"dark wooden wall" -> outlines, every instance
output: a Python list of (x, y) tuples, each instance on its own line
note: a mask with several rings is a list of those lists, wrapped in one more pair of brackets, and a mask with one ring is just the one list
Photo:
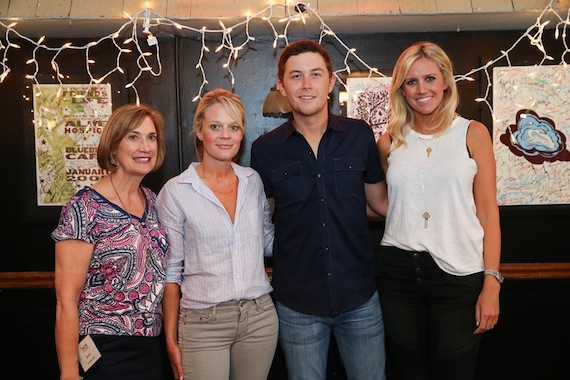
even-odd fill
[[(0, 269), (0, 302), (2, 306), (0, 325), (6, 334), (1, 346), (0, 377), (8, 379), (56, 379), (58, 374), (53, 338), (55, 299), (49, 278), (54, 267), (53, 244), (49, 235), (57, 223), (60, 207), (37, 207), (35, 203), (35, 165), (31, 103), (22, 96), (31, 94), (24, 76), (34, 69), (25, 63), (31, 55), (31, 47), (22, 40), (20, 49), (11, 51), (8, 62), (12, 71), (0, 87), (0, 163), (3, 176), (0, 197), (3, 201), (0, 222), (3, 251)], [(501, 207), (503, 262), (530, 264), (530, 269), (523, 265), (523, 275), (514, 275), (505, 282), (501, 295), (502, 314), (497, 328), (484, 336), (478, 379), (567, 379), (570, 375), (569, 347), (570, 333), (567, 322), (570, 311), (570, 281), (568, 274), (570, 255), (565, 239), (570, 223), (570, 208), (564, 206)], [(168, 145), (167, 158), (161, 170), (148, 176), (144, 182), (156, 192), (171, 177), (181, 172), (194, 159), (193, 144), (189, 137), (196, 103), (191, 102), (203, 80), (195, 67), (201, 44), (194, 38), (160, 38), (163, 73), (160, 77), (143, 76), (137, 83), (141, 101), (159, 109), (165, 116)], [(524, 31), (374, 34), (339, 36), (347, 45), (356, 48), (359, 55), (370, 65), (389, 72), (401, 51), (416, 40), (429, 40), (440, 44), (451, 55), (457, 73), (464, 73), (485, 63), (513, 44)], [(240, 163), (249, 165), (249, 147), (257, 136), (279, 125), (283, 120), (262, 116), (263, 99), (276, 80), (276, 64), (282, 48), (272, 49), (273, 39), (259, 38), (245, 49), (232, 69), (236, 79), (234, 90), (245, 101), (248, 127)], [(480, 120), (491, 128), (491, 117), (485, 106), (473, 101), (485, 88), (485, 78), (479, 74), (476, 82), (460, 82), (461, 101), (460, 112), (463, 116)], [(227, 71), (221, 67), (226, 57), (211, 52), (204, 63), (209, 82), (207, 89), (218, 87), (231, 88)], [(62, 54), (62, 70), (76, 81), (85, 81), (83, 53)], [(536, 64), (543, 56), (524, 40), (511, 56), (513, 64)], [(113, 76), (114, 106), (134, 101), (133, 92), (122, 88), (129, 80)], [(47, 279), (36, 288), (33, 281), (15, 285), (9, 280), (23, 272), (40, 272), (37, 276)], [(95, 60), (104, 68), (114, 66), (115, 56), (109, 56), (104, 46), (95, 50)], [(562, 54), (561, 42), (554, 40), (552, 31), (547, 31), (545, 44), (550, 53), (557, 58)], [(337, 69), (341, 67), (345, 52), (330, 41), (325, 41)], [(333, 349), (331, 353), (330, 379), (344, 379), (342, 368)], [(271, 379), (285, 379), (282, 355), (277, 354)], [(41, 53), (42, 81), (50, 82), (49, 56)], [(382, 232), (382, 223), (370, 223), (372, 235), (377, 246)], [(331, 111), (339, 113), (338, 85), (331, 98)], [(544, 263), (553, 263), (545, 276), (532, 269)], [(131, 77), (136, 63), (127, 59), (123, 66)], [(354, 62), (352, 71), (365, 69)], [(208, 43), (213, 52), (219, 41)], [(63, 41), (52, 41), (53, 46), (60, 46)], [(72, 41), (78, 45), (89, 41)]]

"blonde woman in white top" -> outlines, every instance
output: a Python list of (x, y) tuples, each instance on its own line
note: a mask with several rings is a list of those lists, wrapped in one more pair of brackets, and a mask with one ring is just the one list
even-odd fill
[(389, 203), (379, 262), (379, 289), (385, 324), (387, 352), (395, 379), (426, 379), (453, 380), (474, 378), (481, 334), (495, 327), (499, 313), (499, 294), (502, 277), (499, 272), (500, 254), (500, 235), (499, 214), (496, 199), (496, 169), (489, 131), (483, 124), (457, 116), (458, 95), (450, 59), (440, 47), (430, 42), (418, 42), (406, 49), (399, 58), (394, 68), (390, 94), (390, 117), (387, 132), (377, 141), (382, 164), (387, 177)]
[(193, 127), (200, 161), (191, 163), (187, 170), (168, 181), (160, 192), (157, 201), (159, 217), (165, 228), (170, 242), (165, 294), (163, 303), (166, 344), (175, 379), (241, 380), (261, 380), (267, 378), (277, 344), (278, 324), (274, 305), (269, 294), (272, 290), (264, 266), (264, 254), (271, 254), (274, 230), (270, 218), (270, 211), (259, 175), (253, 169), (240, 166), (233, 162), (239, 150), (245, 131), (245, 111), (241, 101), (237, 95), (222, 89), (207, 92), (197, 107)]

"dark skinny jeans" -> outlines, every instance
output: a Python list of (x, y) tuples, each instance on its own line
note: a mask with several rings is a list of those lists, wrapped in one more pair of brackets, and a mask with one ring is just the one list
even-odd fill
[(466, 276), (455, 276), (442, 271), (427, 252), (411, 252), (392, 247), (381, 247), (378, 271), (378, 284), (385, 325), (388, 375), (389, 380), (470, 380), (474, 379), (481, 336), (472, 334), (476, 330), (475, 307), (483, 282), (482, 272)]

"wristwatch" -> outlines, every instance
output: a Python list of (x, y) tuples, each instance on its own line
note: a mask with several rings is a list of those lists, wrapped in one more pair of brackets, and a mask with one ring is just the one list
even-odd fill
[(501, 284), (504, 282), (504, 278), (500, 272), (496, 270), (492, 269), (485, 269), (484, 271), (484, 275), (490, 275), (494, 277), (496, 279), (499, 284)]

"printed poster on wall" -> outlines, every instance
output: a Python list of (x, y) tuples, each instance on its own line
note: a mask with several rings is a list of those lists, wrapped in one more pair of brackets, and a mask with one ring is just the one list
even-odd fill
[(33, 85), (35, 146), (37, 197), (38, 206), (55, 206), (65, 204), (80, 188), (92, 185), (108, 172), (98, 167), (96, 156), (99, 140), (106, 122), (112, 111), (111, 92), (111, 84), (92, 85), (80, 84), (61, 85), (57, 84)]
[(570, 133), (570, 67), (559, 66), (499, 67), (493, 69), (493, 140), (497, 169), (497, 194), (499, 205), (545, 205), (570, 203), (570, 153), (567, 146)]
[(347, 84), (348, 97), (347, 106), (347, 116), (352, 118), (364, 120), (370, 125), (374, 133), (376, 139), (383, 133), (387, 125), (388, 121), (389, 94), (391, 77), (347, 77)]

